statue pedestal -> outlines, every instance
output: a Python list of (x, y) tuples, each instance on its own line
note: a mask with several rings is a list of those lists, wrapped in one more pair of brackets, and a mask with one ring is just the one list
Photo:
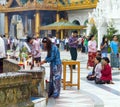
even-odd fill
[(34, 107), (34, 104), (30, 101), (31, 93), (31, 84), (30, 86), (32, 78), (32, 76), (31, 75), (26, 73), (22, 73), (8, 72), (9, 73), (4, 73), (0, 74), (0, 107)]

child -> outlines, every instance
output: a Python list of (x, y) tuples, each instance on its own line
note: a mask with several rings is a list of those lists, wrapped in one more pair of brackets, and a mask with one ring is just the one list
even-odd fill
[(106, 84), (104, 83), (111, 84), (109, 83), (113, 84), (112, 79), (111, 66), (110, 68), (109, 62), (110, 62), (108, 58), (107, 57), (103, 57), (105, 58), (102, 58), (102, 66), (101, 75), (100, 79), (96, 79), (95, 82), (97, 84)]

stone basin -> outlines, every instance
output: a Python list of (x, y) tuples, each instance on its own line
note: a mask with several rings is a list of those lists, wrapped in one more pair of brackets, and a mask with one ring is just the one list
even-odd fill
[(18, 71), (21, 73), (27, 73), (32, 74), (32, 78), (31, 91), (31, 95), (32, 97), (41, 96), (41, 97), (45, 96), (44, 83), (45, 69), (42, 65), (41, 67), (35, 67), (32, 69), (22, 69)]
[(23, 83), (25, 83), (32, 80), (30, 79), (32, 78), (30, 74), (28, 75), (25, 73), (19, 73), (15, 72), (17, 73), (13, 72), (6, 72), (8, 73), (4, 73), (0, 74), (0, 86), (4, 85), (2, 86), (7, 85), (14, 84), (14, 83), (18, 84), (22, 82)]
[(4, 73), (0, 74), (0, 107), (34, 107), (34, 104), (30, 101), (31, 95), (31, 85), (30, 85), (32, 80), (32, 76), (31, 74), (23, 73), (11, 72), (7, 72), (9, 73)]
[(32, 74), (32, 80), (31, 91), (31, 95), (32, 97), (36, 97), (40, 96), (41, 97), (45, 96), (44, 85), (44, 80), (45, 72), (45, 68), (43, 66), (39, 67), (35, 66), (35, 67), (32, 68), (34, 69), (30, 69), (30, 66), (25, 66), (25, 69), (20, 69), (19, 65), (18, 67), (18, 62), (16, 60), (12, 59), (6, 59), (2, 62), (4, 63), (3, 66), (3, 72), (7, 73), (8, 72), (14, 72), (23, 73), (27, 73)]

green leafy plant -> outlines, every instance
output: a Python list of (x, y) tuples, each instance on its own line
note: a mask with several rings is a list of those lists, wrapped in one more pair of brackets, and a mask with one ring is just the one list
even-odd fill
[[(114, 26), (112, 25), (114, 24), (110, 24), (107, 28), (107, 34), (105, 35), (108, 39), (110, 42), (112, 39), (113, 35), (117, 35), (119, 40), (120, 41), (119, 35), (120, 36), (119, 34), (115, 34), (119, 31), (117, 30), (116, 30)], [(108, 51), (109, 54), (111, 52), (111, 48), (109, 46)], [(120, 53), (120, 48), (119, 51)]]
[(96, 36), (97, 36), (98, 31), (95, 25), (94, 23), (91, 29), (90, 34), (91, 36), (92, 34)]
[(28, 58), (27, 49), (26, 47), (22, 47), (20, 50), (19, 57), (20, 57), (20, 61), (23, 61), (24, 58), (28, 59), (26, 58)]
[(110, 24), (107, 28), (107, 35), (106, 35), (111, 42), (113, 35), (117, 33), (119, 31), (115, 29), (113, 25), (114, 24)]

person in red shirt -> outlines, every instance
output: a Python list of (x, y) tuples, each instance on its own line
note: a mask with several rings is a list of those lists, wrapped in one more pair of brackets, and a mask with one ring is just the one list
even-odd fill
[(107, 84), (105, 83), (109, 84), (112, 84), (113, 83), (112, 80), (111, 65), (110, 67), (109, 62), (110, 62), (109, 59), (107, 57), (103, 57), (105, 58), (102, 58), (102, 64), (101, 77), (100, 79), (95, 81), (96, 84)]

